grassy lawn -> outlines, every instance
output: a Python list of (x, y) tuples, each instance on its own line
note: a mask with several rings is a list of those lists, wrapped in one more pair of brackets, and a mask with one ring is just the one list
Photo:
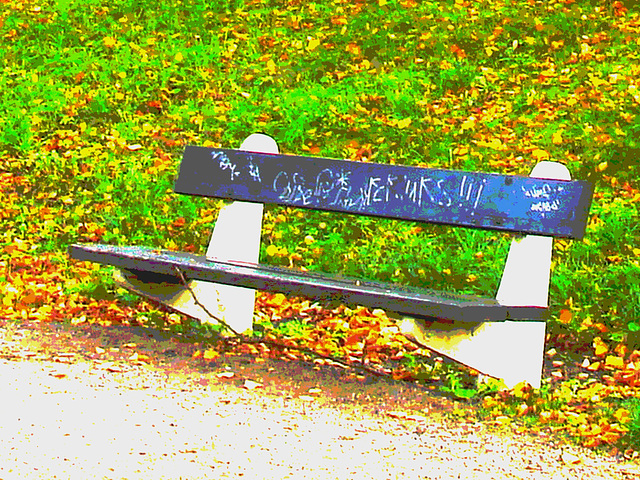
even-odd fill
[[(540, 391), (485, 392), (475, 389), (473, 372), (449, 366), (384, 335), (386, 321), (378, 312), (314, 306), (305, 300), (262, 294), (257, 315), (258, 330), (339, 355), (354, 355), (364, 341), (379, 362), (395, 357), (394, 376), (434, 383), (474, 402), (479, 417), (550, 429), (591, 447), (605, 446), (629, 452), (640, 449), (640, 140), (640, 10), (634, 1), (565, 0), (418, 2), (413, 0), (364, 2), (334, 0), (315, 3), (271, 0), (202, 2), (64, 0), (37, 2), (0, 1), (0, 34), (3, 50), (0, 66), (0, 219), (0, 315), (7, 318), (132, 324), (154, 322), (180, 327), (189, 322), (116, 289), (107, 268), (69, 262), (66, 245), (76, 242), (136, 244), (203, 252), (220, 202), (173, 195), (171, 189), (184, 145), (237, 147), (248, 134), (261, 130), (276, 138), (283, 153), (527, 175), (539, 160), (565, 162), (574, 177), (595, 182), (596, 190), (585, 241), (555, 241), (547, 348), (556, 350), (554, 369)], [(510, 239), (510, 235), (298, 211), (274, 206), (266, 211), (261, 258), (268, 263), (299, 266), (470, 293), (494, 295)]]

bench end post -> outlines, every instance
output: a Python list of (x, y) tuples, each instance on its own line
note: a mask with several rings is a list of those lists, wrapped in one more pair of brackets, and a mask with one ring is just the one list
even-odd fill
[[(197, 280), (189, 280), (187, 289), (182, 285), (160, 285), (153, 282), (144, 282), (124, 270), (116, 273), (115, 280), (119, 285), (164, 304), (175, 310), (197, 319), (204, 323), (216, 323), (211, 315), (220, 318), (238, 333), (246, 332), (252, 330), (255, 299), (255, 290), (238, 286), (218, 284)], [(236, 201), (223, 206), (220, 211), (211, 236), (206, 255), (208, 260), (227, 261), (231, 260), (258, 264), (259, 256), (263, 210), (263, 204)], [(240, 145), (240, 150), (264, 153), (278, 153), (279, 149), (274, 139), (264, 134), (252, 134)]]

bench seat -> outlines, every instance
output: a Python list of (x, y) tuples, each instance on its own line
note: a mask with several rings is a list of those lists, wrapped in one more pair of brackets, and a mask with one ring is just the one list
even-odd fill
[[(73, 258), (111, 265), (128, 271), (148, 282), (152, 280), (158, 283), (178, 283), (182, 280), (176, 275), (176, 268), (182, 272), (186, 278), (295, 295), (301, 295), (322, 300), (338, 301), (350, 305), (361, 305), (373, 308), (379, 308), (402, 315), (468, 322), (513, 320), (520, 319), (546, 319), (547, 309), (539, 307), (517, 307), (503, 305), (493, 298), (444, 292), (431, 289), (358, 279), (336, 274), (310, 272), (290, 268), (242, 262), (224, 262), (207, 260), (205, 256), (136, 246), (118, 246), (98, 244), (71, 245), (70, 252)], [(157, 278), (151, 279), (150, 274), (155, 274)]]

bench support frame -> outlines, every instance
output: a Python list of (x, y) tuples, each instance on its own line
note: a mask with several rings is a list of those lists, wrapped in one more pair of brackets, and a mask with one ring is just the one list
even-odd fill
[[(543, 363), (546, 325), (545, 321), (518, 321), (466, 323), (458, 322), (451, 323), (429, 322), (404, 316), (400, 325), (402, 332), (415, 342), (482, 373), (502, 380), (508, 389), (521, 382), (527, 382), (534, 388), (540, 388)], [(529, 235), (512, 240), (496, 299), (503, 305), (547, 307), (550, 276), (553, 237)], [(531, 177), (565, 180), (570, 180), (570, 173), (564, 165), (556, 162), (543, 161), (537, 164), (531, 172)]]
[[(180, 284), (162, 285), (151, 282), (143, 282), (125, 270), (116, 270), (115, 279), (120, 286), (164, 304), (175, 310), (197, 319), (204, 323), (216, 323), (209, 313), (221, 319), (238, 334), (252, 330), (255, 304), (255, 290), (241, 287), (194, 280), (187, 281), (188, 288)], [(223, 261), (229, 260), (258, 263), (260, 246), (263, 211), (264, 206), (261, 204), (235, 201), (223, 206), (216, 221), (206, 254), (206, 259)], [(277, 143), (270, 137), (263, 134), (251, 134), (240, 146), (241, 150), (265, 153), (279, 153)], [(205, 306), (206, 312), (198, 303)]]
[[(540, 388), (545, 338), (545, 321), (463, 322), (430, 321), (404, 316), (398, 319), (401, 332), (414, 342), (487, 375), (502, 380), (508, 389), (521, 382), (526, 382), (535, 388)], [(214, 319), (201, 306), (233, 328), (238, 334), (252, 330), (255, 303), (255, 291), (249, 288), (192, 280), (188, 281), (188, 288), (180, 284), (161, 284), (142, 281), (126, 270), (117, 270), (115, 276), (116, 282), (121, 286), (166, 305), (173, 309), (206, 323), (214, 323)], [(553, 238), (528, 235), (512, 241), (496, 299), (503, 305), (547, 307)], [(211, 260), (229, 260), (258, 263), (263, 210), (263, 204), (236, 201), (222, 207), (215, 225), (206, 255)], [(537, 164), (531, 173), (531, 177), (564, 180), (570, 180), (570, 173), (562, 163), (544, 161)], [(241, 150), (265, 153), (278, 153), (278, 146), (270, 136), (252, 133), (240, 146)]]

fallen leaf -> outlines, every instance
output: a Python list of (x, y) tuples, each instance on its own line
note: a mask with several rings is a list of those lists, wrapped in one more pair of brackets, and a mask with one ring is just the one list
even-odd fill
[(518, 411), (517, 415), (520, 416), (525, 415), (531, 411), (531, 407), (525, 403), (522, 403), (518, 406), (517, 413)]
[(415, 415), (409, 415), (404, 412), (397, 411), (393, 411), (391, 412), (387, 412), (387, 416), (393, 418), (406, 420), (419, 421), (424, 420), (424, 417), (422, 417)]
[(509, 424), (511, 421), (510, 417), (502, 415), (503, 416), (498, 416), (495, 418), (496, 422), (501, 423), (499, 424), (505, 425)]
[(601, 337), (595, 337), (593, 341), (593, 346), (595, 350), (595, 355), (598, 356), (604, 356), (609, 350), (608, 346), (602, 341)]
[(320, 40), (315, 38), (308, 37), (308, 39), (307, 50), (312, 51), (316, 49), (320, 44)]
[(529, 398), (532, 390), (531, 386), (526, 382), (521, 382), (514, 386), (513, 390), (513, 394), (516, 398), (525, 399)]
[(402, 129), (407, 128), (411, 123), (411, 118), (406, 118), (399, 121), (398, 120), (397, 128)]
[(249, 390), (251, 390), (262, 387), (262, 384), (259, 383), (251, 380), (245, 380), (244, 385), (243, 383), (243, 388), (245, 388)]
[(625, 367), (625, 363), (623, 358), (611, 355), (607, 355), (605, 362), (606, 365), (610, 367), (623, 369)]
[(595, 363), (591, 363), (587, 368), (587, 370), (592, 371), (596, 371), (600, 368), (601, 362), (593, 362)]
[(268, 60), (266, 65), (269, 72), (272, 75), (276, 74), (277, 70), (275, 63), (271, 58), (270, 60)]
[(577, 464), (581, 463), (581, 459), (577, 456), (568, 452), (563, 452), (561, 456), (562, 461), (566, 464)]
[(148, 363), (151, 361), (151, 357), (149, 355), (143, 354), (138, 354), (138, 361), (140, 362), (144, 362)]
[(570, 323), (570, 322), (572, 318), (572, 314), (570, 310), (564, 309), (560, 311), (559, 320), (561, 323), (566, 324)]
[(549, 160), (550, 156), (548, 152), (544, 150), (540, 149), (535, 149), (532, 153), (532, 157), (536, 160), (538, 161)]
[(220, 355), (215, 349), (208, 349), (204, 352), (203, 357), (206, 360), (213, 360), (217, 359)]
[(623, 408), (619, 408), (614, 414), (614, 416), (618, 421), (619, 423), (624, 424), (629, 422), (631, 418), (630, 419), (630, 415), (629, 411)]

